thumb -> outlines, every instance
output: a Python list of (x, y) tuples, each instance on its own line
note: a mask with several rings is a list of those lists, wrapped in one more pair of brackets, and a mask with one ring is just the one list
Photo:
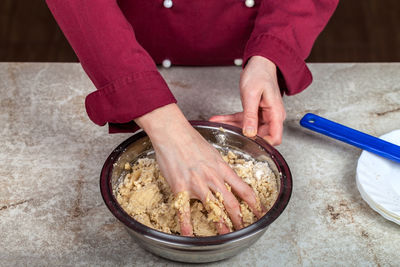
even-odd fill
[(248, 93), (244, 93), (242, 97), (243, 113), (243, 134), (248, 137), (253, 137), (257, 134), (258, 122), (258, 113), (261, 96), (261, 92), (252, 92), (248, 90)]

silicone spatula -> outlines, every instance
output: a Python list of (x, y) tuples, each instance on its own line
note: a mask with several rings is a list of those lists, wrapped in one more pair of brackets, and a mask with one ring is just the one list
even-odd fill
[(400, 163), (400, 146), (395, 145), (391, 143), (378, 138), (329, 120), (319, 116), (311, 113), (307, 113), (300, 121), (301, 126), (322, 134), (349, 144), (370, 152), (371, 152), (386, 158)]

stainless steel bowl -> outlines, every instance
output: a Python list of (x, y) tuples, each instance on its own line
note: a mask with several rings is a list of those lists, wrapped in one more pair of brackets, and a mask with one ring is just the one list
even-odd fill
[[(273, 206), (263, 217), (253, 224), (240, 230), (227, 234), (209, 237), (182, 237), (161, 232), (148, 227), (136, 221), (125, 212), (119, 205), (116, 199), (117, 188), (124, 175), (124, 166), (126, 162), (131, 162), (152, 149), (151, 143), (147, 135), (142, 131), (135, 134), (117, 147), (110, 155), (106, 161), (101, 172), (100, 183), (101, 193), (105, 203), (113, 215), (125, 225), (128, 231), (136, 241), (140, 245), (149, 251), (162, 257), (176, 261), (197, 263), (218, 261), (235, 255), (247, 248), (261, 237), (271, 223), (283, 212), (289, 201), (292, 190), (292, 179), (289, 167), (280, 153), (261, 138), (250, 139), (241, 135), (241, 129), (228, 125), (203, 121), (192, 121), (191, 123), (198, 132), (209, 142), (225, 147), (229, 147), (246, 153), (258, 160), (267, 161), (275, 173), (278, 180), (279, 192), (278, 198)], [(224, 128), (222, 132), (219, 127)]]

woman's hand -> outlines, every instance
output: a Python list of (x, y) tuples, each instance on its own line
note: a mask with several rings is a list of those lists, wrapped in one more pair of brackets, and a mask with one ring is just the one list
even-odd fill
[[(253, 189), (244, 182), (235, 173), (223, 160), (218, 151), (203, 138), (188, 122), (176, 104), (171, 104), (155, 110), (135, 120), (149, 135), (156, 153), (156, 158), (162, 174), (166, 179), (172, 191), (182, 204), (178, 211), (178, 216), (180, 223), (181, 234), (187, 236), (193, 235), (189, 202), (190, 198), (200, 200), (209, 212), (214, 212), (210, 206), (217, 196), (222, 196), (224, 205), (235, 229), (241, 229), (243, 225), (239, 203), (235, 197), (227, 188), (225, 183), (229, 184), (234, 192), (247, 203), (255, 215), (260, 218), (265, 210), (257, 201)], [(223, 234), (229, 232), (226, 222), (221, 216), (215, 222), (219, 233)]]
[(270, 60), (260, 56), (252, 56), (241, 74), (240, 81), (240, 90), (243, 112), (227, 115), (212, 116), (209, 121), (225, 123), (233, 125), (242, 128), (245, 136), (253, 137), (257, 134), (273, 145), (278, 145), (282, 142), (283, 125), (286, 115), (280, 91), (277, 80), (276, 67)]

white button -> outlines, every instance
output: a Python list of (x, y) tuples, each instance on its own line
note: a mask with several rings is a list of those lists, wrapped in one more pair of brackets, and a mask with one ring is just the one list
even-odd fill
[(163, 59), (162, 66), (165, 68), (170, 68), (172, 64), (170, 60), (169, 59), (165, 59), (164, 61)]
[(238, 58), (234, 60), (234, 64), (237, 66), (241, 66), (243, 64), (243, 60), (240, 58)]
[(245, 3), (246, 7), (251, 8), (255, 5), (255, 1), (253, 0), (245, 0)]
[(173, 1), (171, 0), (164, 0), (163, 5), (165, 8), (171, 8), (173, 5)]

